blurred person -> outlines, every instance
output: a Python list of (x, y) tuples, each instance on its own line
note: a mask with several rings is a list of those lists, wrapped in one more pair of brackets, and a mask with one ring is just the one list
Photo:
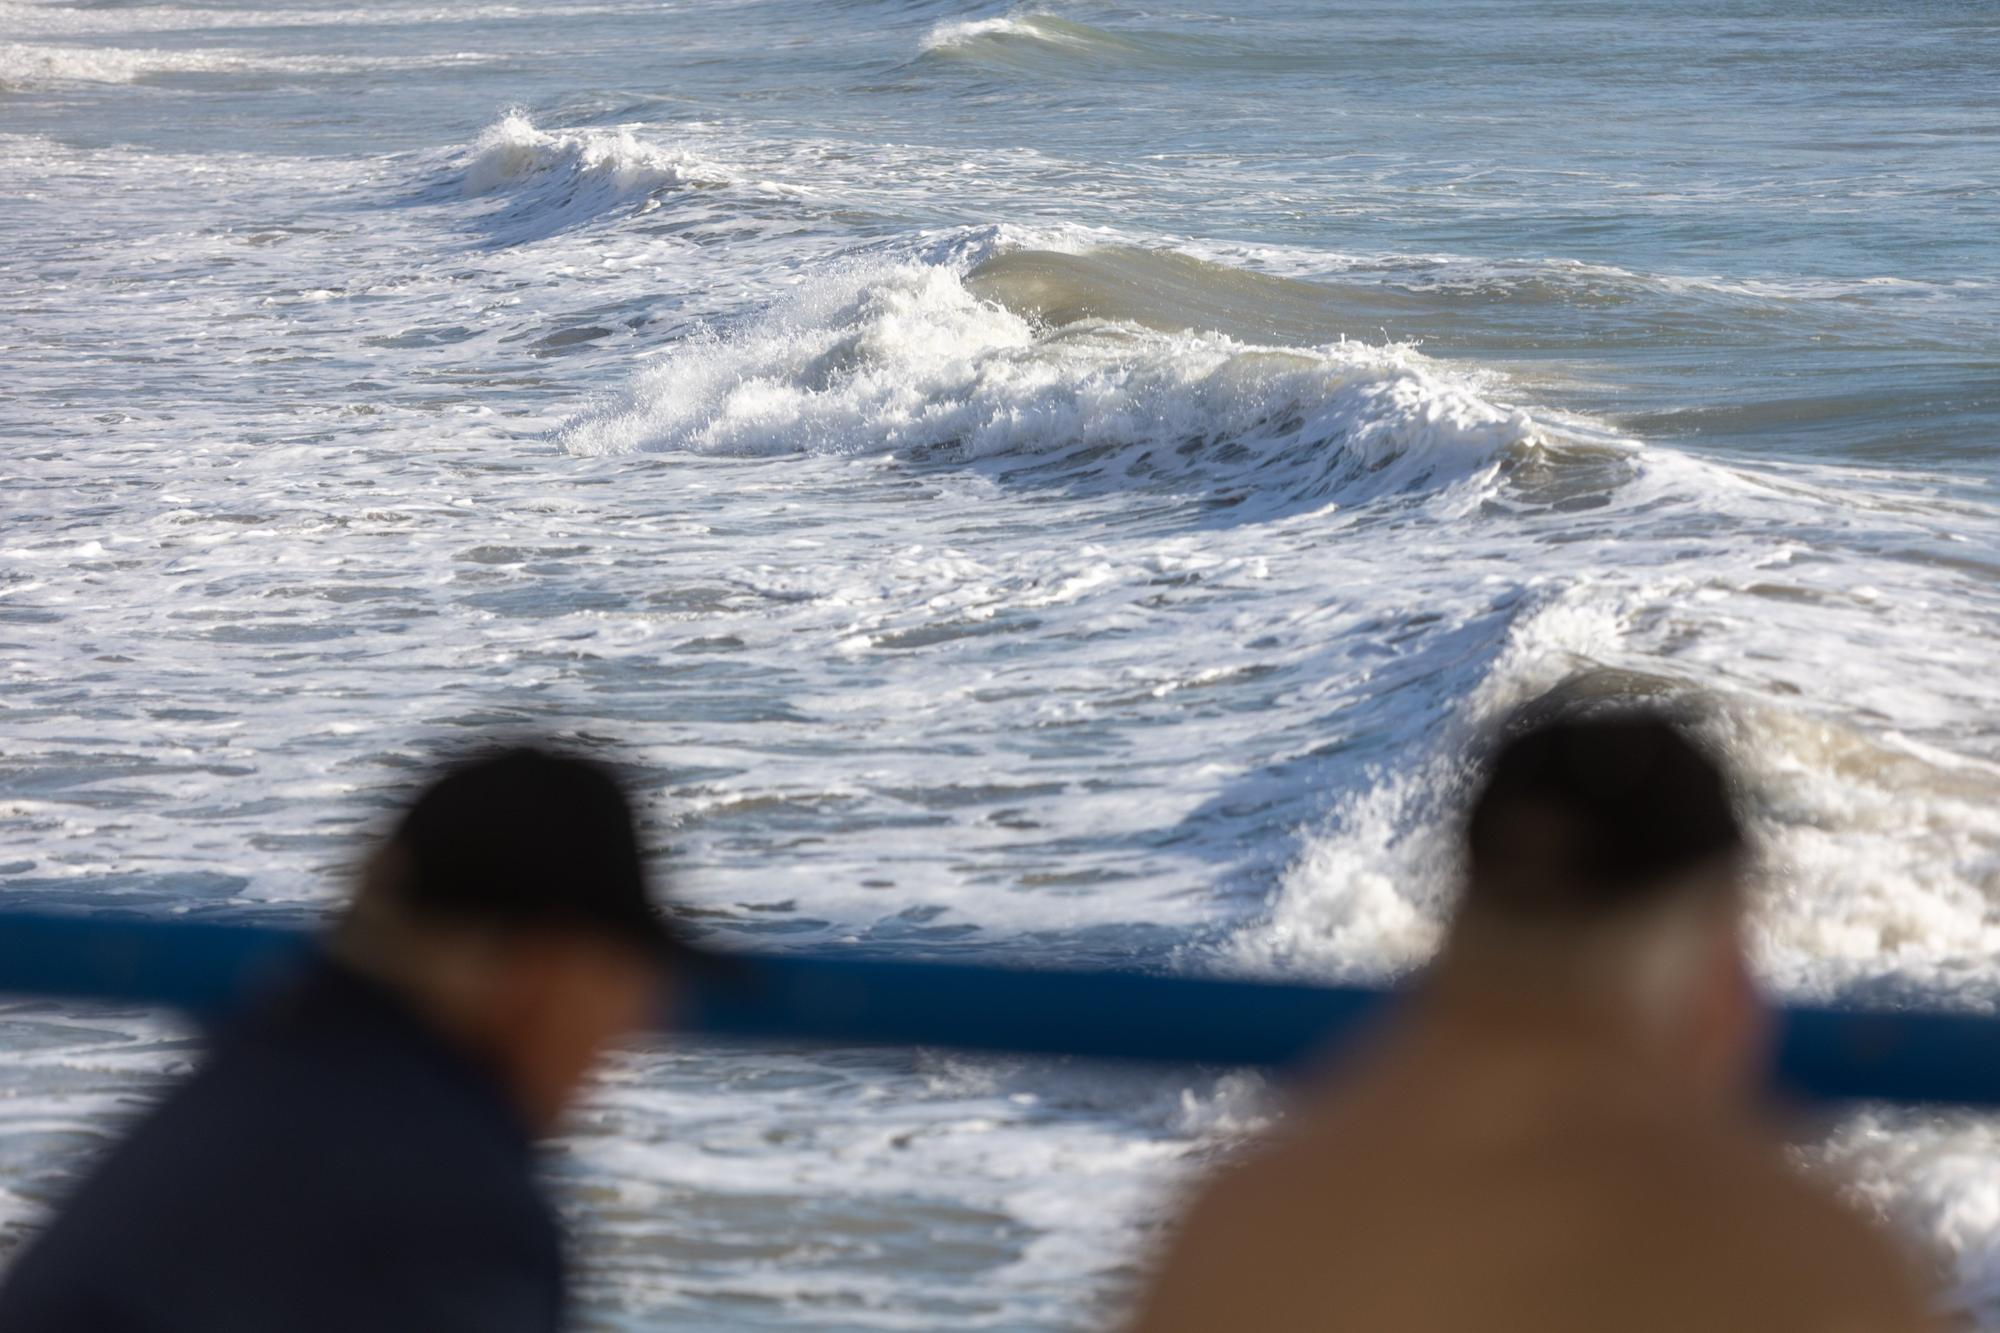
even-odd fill
[(1280, 1138), (1210, 1184), (1179, 1228), (1141, 1305), (1137, 1333), (1362, 1329), (1374, 1333), (1667, 1333), (1876, 1333), (1932, 1327), (1911, 1261), (1830, 1192), (1790, 1169), (1756, 1094), (1767, 1063), (1767, 1025), (1742, 946), (1746, 841), (1719, 765), (1662, 715), (1629, 711), (1537, 725), (1500, 747), (1466, 825), (1467, 882), (1439, 955), (1406, 1002), (1301, 1105)]
[(532, 1171), (532, 1140), (552, 1129), (608, 1043), (653, 1021), (679, 949), (648, 901), (631, 811), (617, 783), (599, 766), (530, 746), (488, 752), (449, 771), (420, 795), (366, 867), (358, 894), (320, 956), (275, 1003), (220, 1039), (206, 1062), (108, 1155), (15, 1262), (0, 1290), (0, 1327), (8, 1333), (331, 1330), (539, 1333), (559, 1327), (566, 1307), (559, 1227)]

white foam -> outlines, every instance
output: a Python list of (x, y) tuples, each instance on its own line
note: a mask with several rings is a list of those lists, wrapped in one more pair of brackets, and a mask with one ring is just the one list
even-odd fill
[(310, 56), (278, 55), (235, 49), (176, 50), (0, 42), (0, 88), (31, 89), (79, 84), (129, 84), (164, 75), (270, 73), (306, 75), (327, 75), (372, 70), (420, 69), (481, 62), (492, 58), (478, 53), (461, 52), (433, 57)]
[[(1758, 939), (1762, 970), (1777, 990), (1796, 999), (1841, 1000), (1858, 984), (1992, 1005), (2000, 994), (1983, 961), (2000, 953), (2000, 934), (1989, 905), (2000, 893), (2000, 767), (1894, 735), (1873, 735), (1758, 689), (1713, 691), (1711, 736), (1740, 771), (1757, 804), (1754, 826), (1771, 879), (1759, 898)], [(1421, 962), (1433, 942), (1457, 872), (1448, 813), (1464, 794), (1462, 757), (1481, 733), (1513, 709), (1580, 672), (1657, 662), (1655, 611), (1675, 605), (1677, 589), (1608, 581), (1577, 584), (1515, 625), (1493, 665), (1471, 674), (1415, 757), (1338, 801), (1323, 832), (1309, 840), (1275, 899), (1269, 916), (1234, 939), (1231, 958), (1260, 970), (1393, 974)], [(1720, 616), (1710, 635), (1762, 639), (1755, 627)], [(1885, 662), (1822, 669), (1856, 678), (1897, 672)], [(1921, 680), (1920, 665), (1899, 676), (1905, 695), (1943, 682)]]
[(726, 168), (694, 152), (647, 142), (630, 127), (544, 131), (517, 109), (486, 129), (475, 143), (460, 177), (460, 189), (467, 197), (500, 196), (504, 205), (496, 230), (501, 238), (515, 242), (545, 237), (614, 209), (649, 206), (660, 192), (713, 188), (732, 184), (736, 178)]
[[(0, 32), (28, 36), (104, 35), (122, 37), (137, 33), (163, 33), (226, 29), (381, 27), (504, 22), (512, 19), (540, 19), (545, 13), (541, 6), (501, 4), (433, 6), (402, 6), (387, 4), (341, 9), (301, 9), (289, 7), (217, 9), (157, 4), (104, 6), (57, 3), (23, 3), (0, 0)], [(570, 18), (629, 12), (632, 4), (567, 5), (563, 13)]]
[(462, 180), (467, 194), (481, 194), (506, 186), (549, 182), (568, 188), (602, 188), (624, 197), (663, 188), (728, 184), (732, 178), (724, 169), (700, 156), (643, 142), (629, 126), (607, 130), (545, 131), (536, 128), (525, 112), (512, 111), (481, 134)]
[(243, 58), (209, 50), (197, 52), (46, 45), (13, 42), (0, 45), (0, 87), (25, 88), (72, 83), (130, 83), (154, 74), (222, 71), (244, 68)]
[[(1124, 459), (1107, 470), (1178, 480), (1260, 474), (1264, 499), (1309, 491), (1327, 501), (1458, 482), (1485, 475), (1541, 440), (1529, 417), (1488, 403), (1407, 348), (1341, 343), (1308, 350), (1261, 348), (1206, 333), (1171, 334), (1120, 324), (1050, 331), (972, 294), (953, 268), (906, 262), (827, 277), (743, 331), (696, 340), (641, 371), (625, 394), (566, 425), (560, 437), (572, 453), (591, 455), (648, 450), (732, 455), (910, 453), (947, 449), (966, 460), (1112, 449)], [(1217, 461), (1188, 464), (1174, 452), (1225, 441)]]
[(2000, 1123), (1989, 1116), (1965, 1113), (1920, 1113), (1872, 1107), (1847, 1117), (1824, 1141), (1803, 1154), (1811, 1165), (1827, 1167), (1849, 1182), (1857, 1201), (1926, 1249), (1925, 1257), (1940, 1260), (1947, 1282), (1943, 1304), (1947, 1310), (1968, 1312), (1982, 1329), (2000, 1324)]
[(1398, 720), (1413, 733), (1396, 767), (1374, 770), (1328, 810), (1321, 830), (1308, 838), (1271, 899), (1266, 915), (1235, 935), (1221, 953), (1228, 964), (1255, 972), (1380, 979), (1409, 971), (1433, 950), (1459, 869), (1451, 813), (1462, 792), (1464, 756), (1483, 728), (1581, 668), (1614, 659), (1619, 616), (1587, 592), (1566, 592), (1542, 600), (1514, 621), (1492, 659), (1465, 662), (1454, 679), (1440, 682), (1445, 703), (1434, 721), (1420, 712)]
[[(1269, 1120), (1263, 1081), (1249, 1076), (1196, 1077), (1034, 1061), (920, 1057), (910, 1069), (854, 1067), (842, 1074), (817, 1061), (771, 1052), (762, 1087), (696, 1087), (682, 1057), (634, 1053), (592, 1105), (591, 1125), (564, 1144), (593, 1181), (605, 1181), (616, 1202), (581, 1220), (598, 1254), (652, 1246), (690, 1251), (647, 1283), (649, 1303), (695, 1301), (715, 1284), (705, 1256), (734, 1246), (784, 1250), (795, 1256), (782, 1276), (760, 1275), (759, 1296), (797, 1303), (808, 1320), (816, 1302), (865, 1300), (868, 1327), (960, 1327), (963, 1319), (1007, 1327), (1063, 1325), (1073, 1320), (1077, 1294), (1124, 1266), (1177, 1185), (1216, 1147)], [(849, 1237), (820, 1225), (825, 1216), (862, 1220), (874, 1267), (896, 1269), (896, 1280), (873, 1286), (837, 1264)], [(993, 1250), (977, 1292), (966, 1291), (928, 1257), (935, 1247), (955, 1244)], [(989, 1238), (997, 1225), (1019, 1235), (1001, 1250)], [(663, 1139), (649, 1130), (665, 1120), (685, 1131)], [(769, 1151), (774, 1136), (789, 1152)]]
[(922, 38), (921, 49), (931, 52), (943, 52), (962, 48), (981, 39), (1010, 38), (1054, 44), (1079, 44), (1072, 33), (1043, 16), (1031, 13), (972, 20), (950, 20), (938, 23)]

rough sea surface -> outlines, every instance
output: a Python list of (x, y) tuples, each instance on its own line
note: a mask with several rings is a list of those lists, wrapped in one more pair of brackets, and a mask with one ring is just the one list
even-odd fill
[[(1394, 976), (1426, 956), (1451, 878), (1449, 831), (1469, 737), (1541, 691), (1695, 698), (1758, 793), (1760, 966), (1783, 996), (1993, 1008), (2000, 981), (2000, 14), (1982, 0), (1899, 7), (1731, 2), (956, 6), (925, 1), (0, 4), (0, 904), (74, 911), (311, 922), (340, 898), (356, 851), (432, 759), (496, 729), (555, 728), (633, 775), (689, 925), (720, 945), (1324, 977)], [(625, 1055), (553, 1158), (591, 1258), (588, 1327), (1086, 1329), (1112, 1314), (1179, 1182), (1269, 1112), (1249, 1076), (842, 1051), (658, 1046)], [(12, 1000), (0, 1008), (0, 1247), (18, 1245), (91, 1155), (195, 1049), (164, 1016)], [(2000, 1329), (2000, 1120), (1860, 1109), (1812, 1128), (1800, 1148), (1950, 1263), (1953, 1304)]]

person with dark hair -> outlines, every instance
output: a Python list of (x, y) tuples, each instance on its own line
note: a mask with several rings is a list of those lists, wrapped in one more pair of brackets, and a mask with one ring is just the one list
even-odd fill
[(1756, 1096), (1768, 1040), (1742, 942), (1746, 841), (1722, 767), (1665, 715), (1628, 712), (1549, 722), (1512, 737), (1492, 758), (1466, 827), (1467, 881), (1439, 956), (1399, 1009), (1302, 1104), (1282, 1135), (1208, 1185), (1178, 1228), (1136, 1319), (1137, 1332), (1367, 1330), (1373, 1333), (1710, 1333), (1890, 1333), (1929, 1327), (1922, 1285), (1906, 1256), (1826, 1189), (1788, 1166)]
[(254, 1018), (222, 1036), (204, 1064), (106, 1157), (13, 1265), (0, 1292), (0, 1327), (11, 1333), (354, 1331), (540, 1333), (560, 1327), (564, 1313), (563, 1265), (556, 1221), (532, 1173), (532, 1140), (552, 1129), (608, 1043), (654, 1019), (681, 948), (649, 902), (630, 808), (618, 784), (604, 768), (536, 746), (491, 751), (453, 768), (419, 796), (366, 867), (359, 892), (318, 961)]

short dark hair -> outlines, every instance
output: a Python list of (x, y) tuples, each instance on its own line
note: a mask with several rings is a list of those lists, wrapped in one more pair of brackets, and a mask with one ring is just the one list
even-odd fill
[(394, 893), (402, 905), (420, 914), (508, 927), (578, 929), (617, 936), (662, 953), (677, 951), (680, 942), (650, 902), (633, 810), (621, 783), (608, 768), (539, 742), (488, 748), (454, 762), (417, 797), (392, 832), (391, 843), (406, 858), (407, 874), (397, 876)]
[(1523, 919), (1582, 919), (1645, 903), (1660, 896), (1683, 873), (1740, 855), (1747, 845), (1724, 766), (1669, 716), (1656, 710), (1634, 710), (1541, 722), (1505, 741), (1490, 760), (1466, 830), (1471, 875), (1464, 904), (1468, 910)]

